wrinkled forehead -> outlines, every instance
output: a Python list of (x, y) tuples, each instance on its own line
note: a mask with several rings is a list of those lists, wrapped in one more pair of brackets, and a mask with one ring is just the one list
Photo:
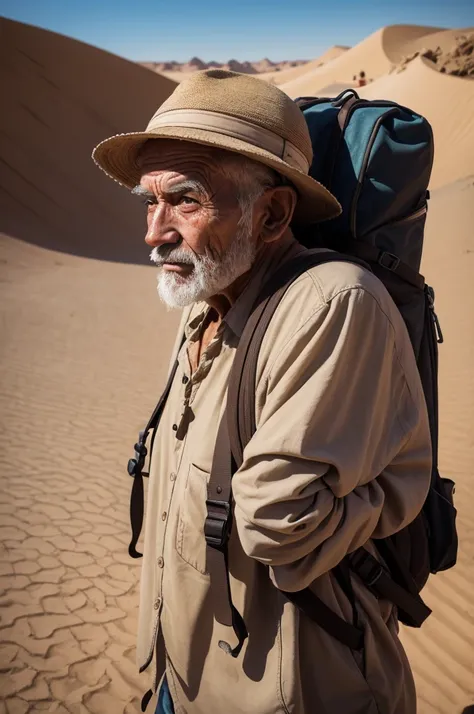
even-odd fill
[(161, 192), (165, 193), (188, 190), (193, 190), (203, 194), (214, 201), (222, 207), (226, 206), (230, 209), (238, 207), (238, 199), (235, 180), (224, 172), (225, 159), (229, 152), (185, 141), (156, 139), (148, 141), (141, 150), (138, 160), (141, 172), (141, 185), (157, 194)]
[(150, 139), (143, 145), (138, 154), (137, 161), (142, 173), (158, 170), (166, 170), (182, 172), (183, 170), (190, 171), (194, 170), (201, 171), (207, 167), (213, 171), (219, 168), (225, 159), (225, 151), (191, 142), (171, 139)]

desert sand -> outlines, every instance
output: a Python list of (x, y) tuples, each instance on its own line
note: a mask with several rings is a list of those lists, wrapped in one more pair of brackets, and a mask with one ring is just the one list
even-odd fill
[[(420, 49), (435, 49), (439, 44), (440, 38), (439, 28), (397, 25), (384, 28), (374, 33), (356, 46), (331, 61), (279, 86), (292, 97), (303, 96), (323, 95), (322, 88), (334, 83), (343, 83), (352, 86), (354, 76), (359, 74), (361, 70), (365, 71), (368, 82), (373, 81), (385, 75), (399, 62), (406, 56)], [(454, 41), (456, 31), (445, 31), (447, 35), (444, 40), (448, 45)]]
[[(1, 325), (0, 434), (0, 714), (55, 713), (137, 714), (143, 689), (134, 662), (139, 564), (127, 556), (129, 478), (124, 470), (136, 436), (160, 392), (178, 315), (160, 306), (155, 290), (155, 273), (142, 240), (144, 223), (143, 209), (94, 167), (89, 157), (94, 143), (114, 132), (141, 128), (174, 85), (159, 75), (91, 47), (41, 30), (1, 20), (1, 88), (11, 96), (10, 111), (2, 113), (0, 240)], [(383, 30), (319, 68), (313, 65), (293, 80), (310, 93), (315, 83), (344, 85), (360, 69), (370, 70), (375, 81), (362, 91), (365, 97), (392, 98), (425, 113), (435, 127), (436, 155), (422, 269), (437, 295), (437, 309), (446, 340), (440, 350), (440, 468), (455, 480), (461, 544), (459, 562), (454, 570), (431, 578), (424, 594), (434, 613), (420, 631), (404, 630), (403, 635), (417, 681), (420, 714), (459, 714), (474, 701), (473, 651), (474, 639), (473, 581), (474, 363), (473, 295), (474, 257), (474, 156), (473, 150), (474, 82), (439, 74), (425, 60), (415, 59), (400, 75), (389, 71), (416, 43), (441, 33), (433, 28), (394, 27)]]

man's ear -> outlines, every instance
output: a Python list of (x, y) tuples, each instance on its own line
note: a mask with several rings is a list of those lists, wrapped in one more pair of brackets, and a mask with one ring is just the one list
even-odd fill
[(279, 186), (267, 189), (257, 202), (256, 210), (257, 226), (257, 237), (264, 243), (271, 243), (280, 239), (290, 224), (295, 209), (297, 198), (296, 190), (290, 186)]

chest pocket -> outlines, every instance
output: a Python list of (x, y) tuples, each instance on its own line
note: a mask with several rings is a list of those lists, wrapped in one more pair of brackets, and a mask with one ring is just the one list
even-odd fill
[(176, 549), (181, 558), (202, 574), (207, 574), (206, 565), (206, 543), (204, 535), (204, 525), (207, 514), (206, 506), (207, 492), (207, 485), (210, 474), (191, 463), (188, 473), (184, 494), (179, 509), (179, 514), (176, 535)]

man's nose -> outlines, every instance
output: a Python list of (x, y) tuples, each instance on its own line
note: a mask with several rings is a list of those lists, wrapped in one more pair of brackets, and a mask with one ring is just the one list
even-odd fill
[(168, 244), (178, 243), (181, 239), (180, 235), (175, 229), (170, 227), (167, 220), (166, 209), (163, 205), (157, 206), (148, 222), (148, 229), (145, 238), (145, 242), (151, 247), (158, 247), (164, 244), (170, 243)]

